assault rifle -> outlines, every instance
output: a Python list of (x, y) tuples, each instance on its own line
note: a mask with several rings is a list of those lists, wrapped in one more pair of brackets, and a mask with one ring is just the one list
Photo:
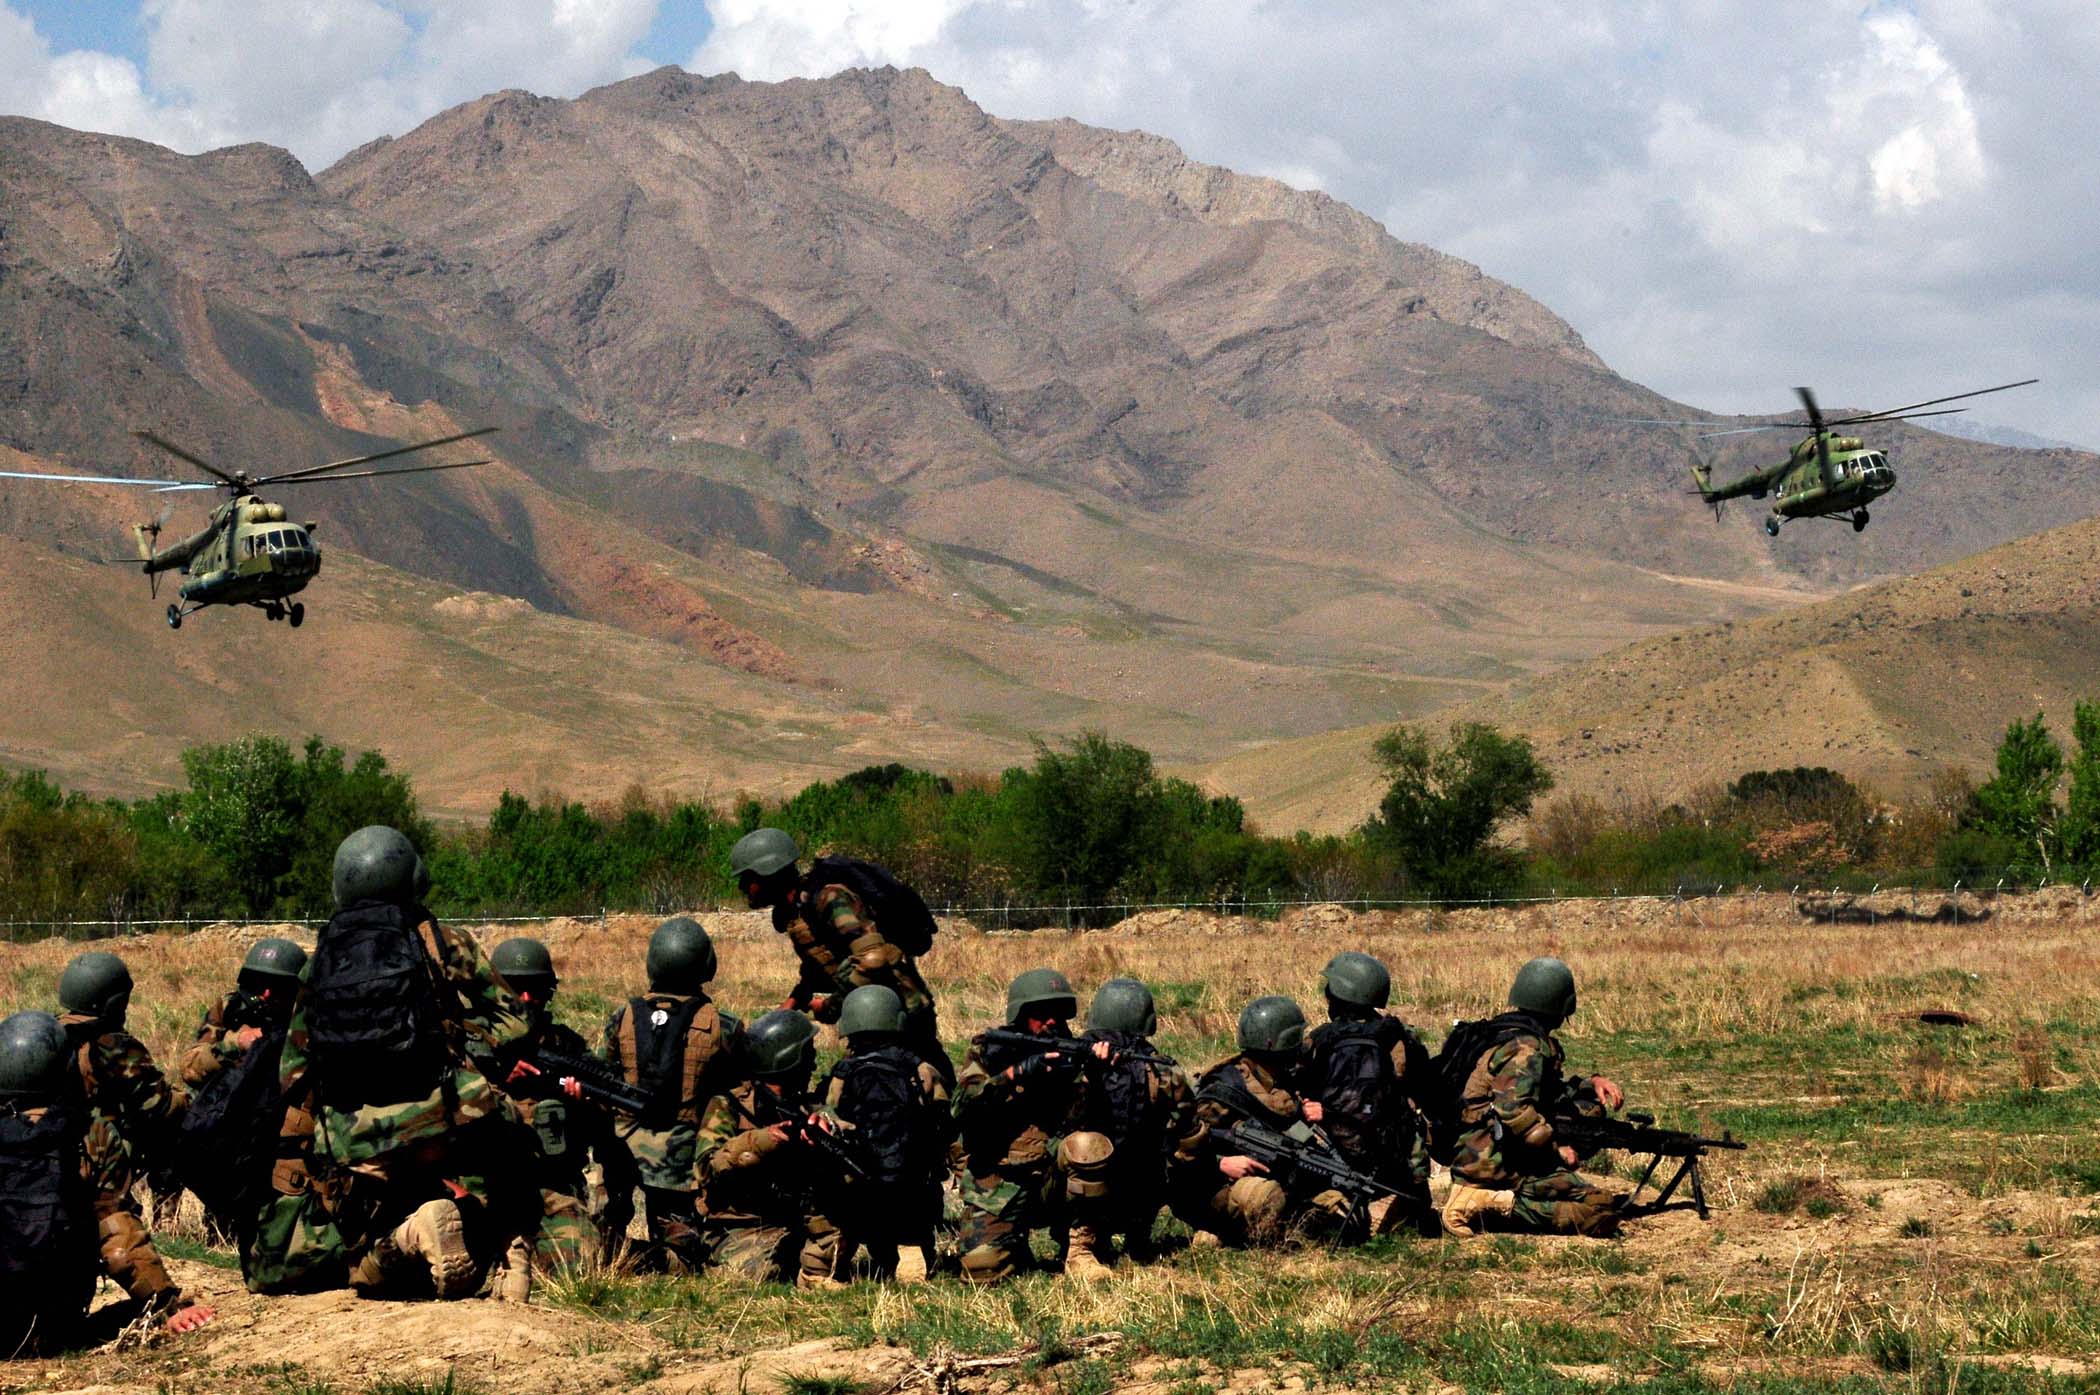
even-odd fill
[[(786, 1127), (790, 1140), (812, 1149), (834, 1163), (854, 1181), (866, 1183), (872, 1179), (854, 1155), (849, 1141), (835, 1130), (820, 1125), (813, 1110), (800, 1108), (773, 1122)], [(752, 1129), (767, 1129), (774, 1126), (760, 1120), (738, 1100), (732, 1091), (725, 1091), (721, 1096)]]
[[(1653, 1114), (1630, 1110), (1620, 1119), (1574, 1114), (1551, 1118), (1555, 1141), (1574, 1148), (1579, 1155), (1607, 1149), (1650, 1155), (1621, 1213), (1630, 1216), (1645, 1216), (1676, 1209), (1694, 1209), (1702, 1220), (1711, 1218), (1700, 1163), (1711, 1149), (1744, 1150), (1745, 1144), (1726, 1132), (1717, 1140), (1678, 1130), (1655, 1128)], [(1666, 1158), (1679, 1159), (1679, 1166), (1649, 1201), (1638, 1200)], [(1670, 1201), (1680, 1184), (1689, 1180), (1690, 1201)]]
[[(1097, 1042), (1080, 1038), (1041, 1036), (1011, 1028), (994, 1028), (982, 1033), (980, 1039), (986, 1047), (1002, 1056), (1019, 1058), (1007, 1064), (1021, 1065), (1040, 1059), (1043, 1068), (1063, 1070), (1085, 1070), (1100, 1059), (1094, 1054)], [(1149, 1046), (1130, 1045), (1111, 1049), (1110, 1061), (1120, 1057), (1165, 1063), (1167, 1059)], [(1054, 1055), (1054, 1060), (1043, 1059)]]
[(607, 1062), (591, 1056), (574, 1054), (539, 1045), (524, 1057), (551, 1083), (566, 1078), (577, 1080), (584, 1100), (632, 1117), (638, 1118), (655, 1109), (656, 1101), (649, 1092), (626, 1080), (624, 1075)]
[(1349, 1202), (1348, 1230), (1368, 1230), (1368, 1207), (1375, 1198), (1392, 1195), (1394, 1188), (1369, 1175), (1356, 1171), (1321, 1130), (1301, 1121), (1283, 1133), (1242, 1117), (1217, 1130), (1225, 1155), (1245, 1155), (1262, 1164), (1284, 1189), (1306, 1196), (1327, 1190), (1340, 1191)]

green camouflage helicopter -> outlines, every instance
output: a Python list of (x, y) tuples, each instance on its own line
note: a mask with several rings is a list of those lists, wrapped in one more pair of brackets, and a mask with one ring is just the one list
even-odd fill
[[(1848, 517), (1855, 532), (1863, 531), (1869, 521), (1868, 503), (1894, 489), (1897, 479), (1885, 453), (1853, 435), (1838, 433), (1840, 427), (1961, 413), (1965, 408), (1941, 408), (1941, 404), (2028, 385), (2040, 380), (2029, 379), (1884, 410), (1825, 420), (1810, 389), (1796, 387), (1808, 420), (1804, 423), (1784, 422), (1702, 431), (1703, 438), (1777, 430), (1809, 430), (1809, 434), (1793, 446), (1787, 458), (1718, 488), (1711, 486), (1711, 466), (1701, 463), (1691, 466), (1698, 496), (1713, 508), (1718, 522), (1723, 501), (1743, 497), (1775, 499), (1763, 525), (1767, 534), (1777, 538), (1784, 520), (1820, 517)], [(1683, 426), (1722, 426), (1719, 422), (1623, 419), (1641, 424)]]
[(271, 621), (284, 619), (295, 629), (304, 622), (303, 603), (286, 603), (318, 574), (321, 556), (312, 538), (316, 523), (290, 521), (283, 506), (258, 498), (256, 491), (265, 486), (320, 483), (467, 468), (491, 463), (487, 459), (379, 470), (351, 470), (360, 466), (488, 434), (499, 428), (484, 428), (306, 468), (256, 478), (245, 471), (226, 471), (149, 431), (133, 431), (134, 435), (214, 477), (210, 482), (0, 471), (0, 478), (143, 487), (162, 493), (223, 489), (229, 496), (212, 510), (204, 529), (164, 550), (156, 548), (158, 535), (173, 509), (172, 503), (152, 522), (134, 526), (139, 562), (155, 595), (160, 572), (185, 570), (178, 601), (166, 606), (167, 624), (178, 630), (185, 616), (211, 605), (254, 605)]

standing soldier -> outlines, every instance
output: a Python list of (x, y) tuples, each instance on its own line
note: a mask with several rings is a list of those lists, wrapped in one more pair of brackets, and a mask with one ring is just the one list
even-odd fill
[(844, 996), (861, 985), (882, 985), (896, 992), (906, 1011), (905, 1040), (953, 1086), (954, 1070), (939, 1039), (935, 1001), (914, 960), (931, 948), (934, 918), (916, 893), (875, 864), (838, 856), (819, 858), (806, 876), (799, 869), (800, 849), (791, 835), (777, 828), (761, 828), (741, 838), (731, 850), (732, 873), (752, 909), (770, 909), (775, 930), (790, 938), (800, 961), (799, 979), (783, 1006), (811, 1012), (820, 1023), (836, 1023)]
[[(959, 1075), (954, 1107), (961, 1134), (964, 1166), (960, 1174), (962, 1274), (970, 1282), (994, 1283), (1033, 1265), (1031, 1232), (1048, 1227), (1064, 1245), (1066, 1275), (1089, 1280), (1107, 1276), (1102, 1229), (1109, 1224), (1109, 1180), (1113, 1145), (1107, 1136), (1087, 1128), (1083, 1118), (1086, 1090), (1079, 1064), (1054, 1051), (1026, 1052), (993, 1044), (974, 1037)], [(1035, 1038), (1067, 1038), (1078, 1000), (1069, 979), (1054, 969), (1038, 968), (1020, 974), (1007, 993), (1007, 1025)], [(1110, 1048), (1097, 1043), (1095, 1058), (1106, 1060)]]
[[(560, 1089), (545, 1073), (530, 1071), (511, 1088), (517, 1107), (538, 1141), (537, 1179), (543, 1204), (538, 1258), (544, 1267), (573, 1267), (591, 1262), (623, 1242), (632, 1212), (635, 1181), (632, 1156), (618, 1138), (609, 1112)], [(501, 942), (490, 954), (491, 966), (524, 1004), (532, 1045), (573, 1057), (591, 1058), (590, 1047), (577, 1031), (553, 1020), (551, 1006), (559, 983), (547, 947), (536, 938), (518, 937)], [(597, 1228), (590, 1221), (586, 1167), (594, 1154), (601, 1168), (607, 1197), (604, 1213)]]
[(837, 1271), (848, 1271), (858, 1249), (865, 1244), (876, 1277), (893, 1277), (899, 1283), (924, 1283), (933, 1259), (935, 1232), (941, 1214), (941, 1184), (954, 1125), (948, 1091), (939, 1073), (903, 1040), (905, 1012), (896, 994), (886, 986), (866, 985), (846, 994), (837, 1025), (848, 1052), (834, 1067), (825, 1090), (826, 1105), (849, 1128), (848, 1143), (863, 1172), (851, 1185), (841, 1219), (846, 1230)]
[(1304, 1125), (1318, 1125), (1324, 1116), (1320, 1103), (1299, 1093), (1298, 1083), (1307, 1024), (1301, 1007), (1287, 996), (1263, 996), (1250, 1001), (1238, 1020), (1237, 1037), (1240, 1052), (1205, 1071), (1198, 1085), (1198, 1110), (1209, 1130), (1205, 1141), (1208, 1165), (1191, 1168), (1181, 1211), (1188, 1224), (1233, 1246), (1277, 1244), (1301, 1229), (1342, 1233), (1349, 1210), (1347, 1198), (1333, 1189), (1309, 1193), (1289, 1189), (1267, 1174), (1268, 1166), (1250, 1156), (1234, 1153), (1224, 1131), (1238, 1121), (1249, 1121), (1280, 1134), (1304, 1133)]
[(1624, 1101), (1618, 1085), (1601, 1075), (1570, 1082), (1564, 1075), (1564, 1048), (1554, 1033), (1577, 1009), (1573, 972), (1558, 958), (1540, 957), (1521, 966), (1508, 996), (1509, 1010), (1493, 1019), (1457, 1025), (1437, 1057), (1449, 1080), (1465, 1082), (1457, 1092), (1456, 1141), (1451, 1163), (1453, 1186), (1442, 1216), (1447, 1230), (1458, 1236), (1475, 1235), (1492, 1215), (1503, 1228), (1605, 1237), (1616, 1233), (1623, 1218), (1621, 1194), (1584, 1178), (1575, 1170), (1581, 1160), (1574, 1149), (1556, 1140), (1552, 1120), (1559, 1115), (1616, 1110)]
[(744, 1035), (744, 1054), (751, 1078), (730, 1082), (708, 1101), (699, 1132), (699, 1174), (703, 1182), (701, 1208), (716, 1264), (760, 1282), (794, 1282), (800, 1287), (835, 1287), (839, 1231), (827, 1213), (841, 1197), (847, 1177), (833, 1142), (828, 1149), (817, 1135), (830, 1136), (836, 1125), (820, 1113), (808, 1090), (815, 1065), (815, 1025), (801, 1012), (778, 1008), (757, 1018)]
[(60, 1022), (66, 1034), (85, 1103), (113, 1120), (133, 1155), (134, 1168), (156, 1167), (165, 1154), (169, 1132), (186, 1104), (186, 1096), (166, 1079), (144, 1044), (124, 1028), (134, 982), (123, 960), (113, 953), (92, 950), (75, 957), (62, 972), (58, 986)]
[(653, 1109), (625, 1126), (620, 1137), (631, 1152), (642, 1191), (650, 1248), (643, 1258), (649, 1266), (700, 1273), (709, 1258), (697, 1211), (699, 1188), (697, 1141), (703, 1104), (739, 1077), (726, 1020), (704, 990), (718, 969), (715, 950), (703, 925), (687, 916), (665, 920), (652, 935), (645, 955), (649, 992), (614, 1011), (605, 1027), (604, 1056), (627, 1080), (652, 1095)]
[(319, 934), (290, 1023), (279, 1075), (286, 1111), (280, 1157), (247, 1278), (261, 1291), (348, 1283), (364, 1294), (460, 1298), (476, 1292), (486, 1267), (536, 1228), (541, 1201), (529, 1175), (515, 1165), (534, 1145), (506, 1094), (470, 1061), (467, 1044), (497, 1062), (515, 1062), (529, 1035), (522, 1005), (467, 935), (439, 924), (422, 903), (429, 885), (424, 863), (407, 837), (390, 827), (370, 826), (350, 834), (336, 850), (333, 873), (335, 913)]
[(1383, 963), (1368, 954), (1346, 950), (1331, 959), (1321, 974), (1329, 1021), (1310, 1033), (1305, 1076), (1309, 1093), (1322, 1104), (1325, 1132), (1352, 1167), (1391, 1185), (1394, 1194), (1371, 1203), (1370, 1218), (1373, 1233), (1384, 1233), (1405, 1223), (1427, 1237), (1441, 1234), (1442, 1225), (1429, 1196), (1429, 1154), (1413, 1095), (1427, 1088), (1430, 1060), (1419, 1038), (1399, 1017), (1383, 1012), (1390, 998), (1390, 975)]
[(164, 1328), (177, 1334), (191, 1332), (213, 1318), (213, 1309), (187, 1299), (169, 1277), (129, 1199), (132, 1181), (129, 1155), (113, 1115), (79, 1103), (69, 1083), (69, 1035), (49, 1013), (21, 1012), (0, 1021), (0, 1358), (23, 1351), (53, 1352), (78, 1333), (93, 1297), (98, 1268), (108, 1273), (147, 1311), (164, 1315)]
[(1087, 1067), (1086, 1121), (1113, 1143), (1112, 1186), (1115, 1203), (1105, 1230), (1122, 1236), (1129, 1257), (1142, 1263), (1156, 1255), (1152, 1235), (1159, 1212), (1169, 1202), (1170, 1174), (1183, 1174), (1202, 1158), (1208, 1130), (1197, 1111), (1194, 1088), (1187, 1074), (1174, 1060), (1157, 1052), (1150, 1039), (1158, 1024), (1152, 992), (1136, 979), (1120, 978), (1103, 983), (1088, 1006), (1086, 1041), (1107, 1043), (1111, 1056)]

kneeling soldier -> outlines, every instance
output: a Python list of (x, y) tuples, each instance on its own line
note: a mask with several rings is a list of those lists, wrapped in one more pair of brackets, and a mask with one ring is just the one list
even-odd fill
[(1205, 1160), (1187, 1172), (1179, 1212), (1187, 1223), (1231, 1246), (1277, 1244), (1298, 1233), (1342, 1235), (1351, 1208), (1347, 1197), (1333, 1189), (1312, 1190), (1290, 1178), (1277, 1179), (1265, 1163), (1233, 1150), (1226, 1131), (1243, 1120), (1292, 1139), (1303, 1136), (1324, 1117), (1320, 1102), (1302, 1096), (1297, 1085), (1307, 1025), (1301, 1007), (1287, 996), (1264, 996), (1250, 1002), (1239, 1017), (1237, 1035), (1240, 1052), (1205, 1071), (1197, 1087), (1197, 1109), (1208, 1129)]
[(907, 1017), (897, 994), (881, 985), (866, 985), (847, 993), (837, 1025), (847, 1044), (847, 1055), (834, 1067), (825, 1089), (826, 1105), (850, 1128), (846, 1139), (861, 1170), (850, 1186), (841, 1221), (846, 1231), (837, 1272), (846, 1275), (860, 1246), (866, 1246), (875, 1275), (906, 1283), (924, 1282), (933, 1258), (934, 1234), (941, 1213), (941, 1184), (954, 1125), (948, 1093), (940, 1073), (903, 1039)]
[[(1029, 1236), (1037, 1229), (1050, 1228), (1065, 1245), (1065, 1273), (1088, 1280), (1108, 1274), (1101, 1228), (1108, 1223), (1110, 1139), (1084, 1126), (1085, 1085), (1082, 1074), (1056, 1052), (1024, 1052), (987, 1043), (982, 1034), (973, 1040), (959, 1074), (955, 1108), (963, 1146), (961, 1244), (962, 1276), (973, 1282), (995, 1282), (1033, 1265)], [(1012, 981), (1007, 994), (1007, 1024), (1033, 1037), (1069, 1037), (1068, 1022), (1077, 1009), (1076, 993), (1065, 975), (1048, 968), (1027, 971)], [(1105, 1042), (1097, 1047), (1098, 1059), (1109, 1055)]]
[(1202, 1158), (1208, 1130), (1197, 1111), (1194, 1088), (1186, 1071), (1171, 1058), (1157, 1052), (1150, 1039), (1157, 1028), (1156, 1010), (1150, 989), (1136, 979), (1120, 978), (1103, 983), (1089, 1005), (1084, 1041), (1106, 1043), (1111, 1053), (1106, 1061), (1088, 1063), (1086, 1117), (1092, 1127), (1109, 1138), (1115, 1148), (1111, 1167), (1114, 1202), (1105, 1230), (1121, 1237), (1132, 1260), (1144, 1261), (1155, 1256), (1152, 1235), (1159, 1212), (1169, 1202), (1169, 1173), (1186, 1171)]
[(708, 1101), (699, 1130), (700, 1208), (716, 1264), (759, 1282), (793, 1282), (802, 1287), (834, 1287), (839, 1228), (825, 1213), (843, 1194), (848, 1175), (839, 1159), (836, 1122), (818, 1111), (808, 1091), (814, 1067), (815, 1024), (799, 1011), (777, 1009), (757, 1017), (744, 1034), (744, 1054), (752, 1078), (731, 1084)]
[(159, 1169), (165, 1159), (171, 1131), (187, 1103), (186, 1095), (165, 1078), (145, 1044), (125, 1029), (133, 980), (123, 960), (112, 952), (90, 951), (75, 957), (62, 972), (58, 986), (61, 1017), (84, 1101), (114, 1122), (130, 1148), (135, 1169)]
[(0, 1359), (24, 1351), (55, 1351), (77, 1335), (93, 1297), (99, 1267), (149, 1311), (166, 1314), (164, 1326), (174, 1333), (187, 1333), (212, 1319), (213, 1309), (186, 1299), (168, 1275), (130, 1201), (132, 1178), (129, 1154), (112, 1115), (81, 1105), (67, 1080), (70, 1050), (65, 1031), (50, 1014), (22, 1011), (0, 1022)]
[(1579, 1176), (1577, 1152), (1556, 1140), (1551, 1119), (1558, 1114), (1611, 1111), (1623, 1103), (1619, 1087), (1601, 1075), (1570, 1082), (1563, 1076), (1564, 1050), (1554, 1033), (1574, 1012), (1578, 1003), (1572, 972), (1561, 959), (1541, 957), (1522, 965), (1509, 994), (1509, 1010), (1496, 1018), (1457, 1025), (1438, 1057), (1452, 1062), (1451, 1080), (1467, 1060), (1473, 1063), (1458, 1097), (1457, 1137), (1451, 1164), (1453, 1186), (1442, 1219), (1454, 1235), (1471, 1236), (1494, 1217), (1499, 1228), (1600, 1236), (1615, 1234), (1622, 1220), (1620, 1193)]
[(1429, 1152), (1413, 1094), (1427, 1088), (1430, 1060), (1418, 1036), (1399, 1018), (1383, 1011), (1390, 999), (1390, 975), (1383, 963), (1368, 954), (1347, 950), (1332, 957), (1321, 976), (1329, 1021), (1308, 1034), (1305, 1074), (1308, 1093), (1319, 1100), (1324, 1114), (1322, 1128), (1353, 1167), (1386, 1183), (1392, 1192), (1370, 1206), (1373, 1232), (1385, 1233), (1403, 1224), (1427, 1236), (1441, 1234), (1442, 1226), (1429, 1198)]

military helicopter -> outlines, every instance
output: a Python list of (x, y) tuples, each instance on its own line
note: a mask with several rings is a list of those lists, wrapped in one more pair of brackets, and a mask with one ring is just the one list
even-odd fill
[[(1855, 532), (1863, 531), (1869, 521), (1868, 503), (1894, 489), (1897, 479), (1885, 453), (1853, 435), (1839, 433), (1838, 428), (1959, 413), (1966, 408), (1943, 408), (1941, 404), (2033, 384), (2039, 379), (2030, 379), (1888, 409), (1825, 420), (1810, 388), (1796, 387), (1807, 417), (1806, 423), (1784, 422), (1702, 431), (1705, 438), (1778, 430), (1809, 430), (1809, 434), (1792, 447), (1787, 458), (1718, 488), (1712, 486), (1710, 465), (1696, 462), (1691, 468), (1698, 496), (1713, 508), (1718, 522), (1723, 501), (1744, 496), (1776, 499), (1763, 525), (1768, 535), (1778, 537), (1783, 521), (1817, 517), (1848, 517)], [(1636, 424), (1722, 427), (1722, 422), (1622, 419)]]
[(490, 463), (489, 459), (375, 470), (354, 468), (488, 434), (499, 428), (485, 427), (402, 447), (257, 478), (242, 470), (228, 472), (150, 431), (138, 430), (131, 434), (215, 478), (208, 482), (0, 471), (0, 478), (142, 487), (164, 493), (224, 489), (229, 496), (212, 510), (203, 530), (165, 549), (157, 548), (158, 535), (172, 512), (172, 504), (151, 522), (134, 526), (140, 566), (156, 596), (160, 573), (184, 568), (186, 577), (165, 613), (169, 627), (178, 630), (186, 616), (211, 605), (253, 605), (269, 619), (300, 627), (306, 612), (302, 602), (285, 603), (318, 575), (321, 558), (312, 537), (315, 521), (291, 522), (283, 505), (262, 500), (255, 491), (266, 486), (322, 483), (466, 468)]

